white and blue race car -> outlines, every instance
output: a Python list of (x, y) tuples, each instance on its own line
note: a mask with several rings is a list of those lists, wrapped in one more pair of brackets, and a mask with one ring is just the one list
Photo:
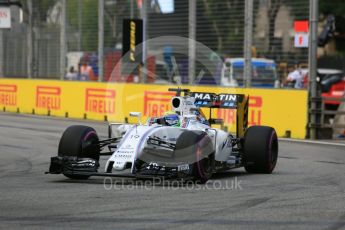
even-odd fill
[[(92, 176), (128, 177), (139, 178), (148, 178), (163, 177), (169, 179), (176, 179), (191, 180), (205, 183), (215, 173), (241, 167), (245, 168), (248, 173), (272, 173), (276, 165), (278, 156), (278, 139), (274, 128), (266, 126), (252, 126), (247, 129), (248, 105), (249, 97), (241, 94), (219, 94), (200, 92), (191, 92), (187, 89), (168, 89), (177, 93), (171, 100), (172, 111), (167, 112), (164, 116), (160, 117), (149, 118), (146, 124), (140, 124), (141, 114), (137, 112), (131, 112), (130, 116), (138, 117), (138, 124), (125, 124), (113, 123), (109, 124), (109, 139), (99, 140), (97, 133), (93, 128), (85, 126), (71, 126), (66, 129), (61, 138), (58, 150), (58, 156), (52, 157), (48, 174), (62, 174), (69, 178), (76, 179), (86, 179)], [(220, 128), (214, 128), (213, 125), (222, 126), (223, 122), (221, 119), (212, 119), (211, 112), (213, 108), (233, 109), (237, 110), (236, 134), (232, 134)], [(100, 156), (108, 156), (104, 172), (99, 172)], [(208, 120), (200, 108), (209, 108), (210, 112)]]

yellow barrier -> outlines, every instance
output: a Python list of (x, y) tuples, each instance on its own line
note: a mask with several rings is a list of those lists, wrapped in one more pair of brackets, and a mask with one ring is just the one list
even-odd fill
[[(57, 116), (67, 116), (73, 118), (85, 118), (98, 120), (123, 121), (128, 115), (130, 111), (138, 111), (143, 113), (143, 119), (152, 116), (160, 116), (166, 111), (171, 109), (170, 104), (170, 100), (174, 93), (167, 91), (170, 86), (134, 84), (110, 83), (79, 82), (28, 80), (0, 79), (0, 107), (7, 111)], [(240, 93), (250, 95), (249, 121), (249, 125), (268, 125), (275, 128), (279, 136), (285, 135), (286, 131), (290, 131), (293, 138), (305, 138), (307, 119), (307, 92), (298, 90), (256, 89), (240, 89), (220, 87), (200, 86), (189, 87), (192, 91), (222, 93)], [(235, 126), (236, 111), (232, 110), (218, 109), (220, 110), (214, 110), (212, 116), (224, 119), (226, 125), (233, 131)]]

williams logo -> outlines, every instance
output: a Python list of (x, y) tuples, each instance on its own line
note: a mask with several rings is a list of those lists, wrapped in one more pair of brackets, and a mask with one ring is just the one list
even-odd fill
[[(262, 121), (262, 112), (263, 98), (260, 96), (250, 96), (249, 99), (249, 103), (248, 124), (251, 125), (261, 125)], [(224, 119), (225, 124), (235, 124), (236, 122), (236, 110), (231, 110), (219, 109), (218, 112), (218, 117)]]
[(151, 116), (155, 117), (162, 116), (164, 112), (165, 112), (171, 109), (171, 98), (176, 94), (172, 92), (159, 92), (145, 91), (144, 94), (144, 115), (147, 116)]
[(87, 112), (91, 112), (105, 114), (103, 113), (114, 114), (115, 112), (115, 97), (116, 93), (115, 90), (104, 89), (100, 89), (88, 88), (86, 90), (85, 111)]
[(36, 108), (42, 108), (52, 110), (59, 110), (61, 107), (61, 88), (59, 87), (41, 86), (37, 86), (36, 91)]
[(0, 105), (7, 106), (16, 106), (17, 104), (17, 87), (16, 85), (8, 84), (0, 84)]

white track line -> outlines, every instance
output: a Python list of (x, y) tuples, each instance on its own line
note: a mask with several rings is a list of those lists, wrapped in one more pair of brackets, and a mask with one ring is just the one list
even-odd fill
[(287, 138), (277, 138), (282, 141), (293, 142), (302, 143), (315, 144), (326, 145), (341, 146), (345, 147), (345, 140), (344, 143), (333, 142), (327, 141), (308, 140), (293, 139)]

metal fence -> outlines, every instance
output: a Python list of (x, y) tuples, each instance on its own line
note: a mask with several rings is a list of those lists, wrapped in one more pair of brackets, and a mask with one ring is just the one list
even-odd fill
[[(46, 78), (51, 79), (62, 79), (72, 66), (76, 70), (82, 59), (86, 61), (92, 66), (96, 77), (101, 81), (107, 81), (121, 57), (122, 43), (122, 21), (126, 18), (144, 18), (144, 32), (146, 40), (164, 36), (172, 36), (189, 37), (203, 44), (213, 50), (214, 54), (222, 58), (241, 58), (245, 57), (244, 48), (246, 42), (245, 37), (246, 15), (246, 1), (240, 0), (226, 0), (222, 1), (206, 0), (106, 0), (99, 1), (89, 0), (22, 0), (22, 14), (17, 6), (12, 6), (12, 29), (0, 30), (0, 74), (5, 77)], [(308, 48), (294, 48), (294, 40), (293, 21), (298, 20), (308, 20), (309, 14), (309, 0), (253, 0), (252, 15), (251, 39), (253, 45), (249, 48), (252, 57), (264, 57), (272, 60), (277, 64), (280, 77), (286, 76), (286, 68), (289, 63), (296, 63), (308, 64)], [(185, 83), (191, 82), (191, 78), (197, 78), (203, 65), (195, 60), (202, 58), (192, 43), (185, 43), (189, 55), (177, 55), (174, 64)], [(151, 44), (146, 47), (145, 56), (149, 59), (145, 63), (147, 67), (161, 76), (168, 72), (165, 56), (174, 49), (174, 44), (167, 42), (163, 44)], [(144, 81), (153, 81), (148, 77)], [(220, 82), (215, 80), (212, 84)], [(209, 59), (213, 58), (211, 53)]]

